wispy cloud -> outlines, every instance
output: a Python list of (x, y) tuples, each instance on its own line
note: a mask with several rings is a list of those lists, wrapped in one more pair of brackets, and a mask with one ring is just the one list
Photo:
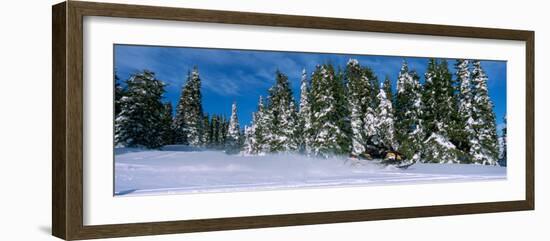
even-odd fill
[[(391, 79), (394, 85), (404, 57), (336, 54), (324, 54), (291, 52), (232, 50), (216, 49), (118, 45), (115, 49), (115, 66), (121, 79), (125, 79), (131, 74), (144, 69), (148, 69), (155, 72), (158, 78), (168, 84), (165, 99), (174, 103), (179, 99), (180, 91), (186, 80), (188, 71), (197, 65), (202, 80), (203, 102), (206, 111), (210, 113), (230, 113), (230, 102), (238, 101), (241, 124), (248, 123), (252, 112), (256, 110), (256, 103), (259, 95), (265, 96), (269, 87), (275, 83), (275, 71), (280, 70), (288, 76), (295, 96), (299, 96), (299, 91), (302, 69), (306, 69), (309, 76), (318, 64), (330, 63), (344, 67), (350, 57), (358, 59), (362, 65), (367, 65), (375, 71), (380, 81), (384, 81), (386, 74)], [(490, 76), (489, 83), (491, 97), (495, 103), (495, 109), (499, 120), (504, 115), (506, 107), (505, 83), (506, 77), (505, 73), (506, 67), (504, 62), (490, 61), (481, 62)], [(427, 58), (406, 57), (410, 68), (416, 70), (422, 79), (426, 68)]]
[(226, 79), (217, 79), (213, 81), (202, 81), (203, 85), (206, 89), (206, 91), (211, 91), (219, 95), (226, 96), (239, 96), (242, 94), (240, 90), (239, 85), (234, 82), (234, 81)]

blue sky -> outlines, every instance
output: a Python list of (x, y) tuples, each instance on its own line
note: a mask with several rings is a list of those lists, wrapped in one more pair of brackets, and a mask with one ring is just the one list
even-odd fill
[[(122, 82), (132, 74), (147, 69), (156, 73), (156, 77), (167, 84), (165, 97), (165, 101), (170, 101), (175, 108), (188, 72), (194, 65), (198, 67), (202, 83), (203, 109), (210, 114), (221, 114), (230, 115), (232, 102), (236, 100), (238, 107), (238, 115), (241, 126), (249, 124), (253, 113), (256, 109), (258, 97), (267, 95), (267, 90), (275, 81), (275, 71), (279, 69), (288, 76), (296, 101), (299, 101), (299, 89), (302, 69), (306, 69), (309, 75), (317, 64), (330, 63), (343, 68), (350, 57), (358, 59), (361, 65), (366, 65), (372, 68), (381, 82), (388, 76), (394, 85), (394, 92), (396, 81), (403, 59), (407, 61), (410, 69), (418, 72), (423, 83), (428, 58), (414, 57), (362, 55), (313, 53), (216, 49), (130, 45), (114, 45), (115, 69)], [(490, 97), (493, 102), (499, 129), (506, 111), (506, 61), (481, 61), (484, 69), (489, 77), (488, 85)], [(454, 72), (455, 59), (449, 59), (450, 71)]]

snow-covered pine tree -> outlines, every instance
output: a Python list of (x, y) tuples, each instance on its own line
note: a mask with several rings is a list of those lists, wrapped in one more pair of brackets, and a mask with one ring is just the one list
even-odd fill
[(229, 126), (229, 122), (225, 116), (222, 116), (220, 119), (220, 125), (218, 134), (219, 134), (218, 138), (219, 140), (220, 148), (225, 148), (226, 143), (227, 139)]
[[(458, 122), (456, 134), (453, 139), (453, 142), (456, 143), (457, 148), (464, 152), (469, 154), (471, 143), (477, 141), (473, 126), (474, 122), (472, 110), (473, 109), (472, 102), (473, 101), (472, 88), (471, 75), (469, 67), (469, 61), (464, 59), (458, 59), (455, 65), (457, 80), (455, 81), (457, 86), (458, 117), (457, 120)], [(471, 158), (469, 155), (461, 162), (467, 163), (471, 162)]]
[(312, 75), (312, 80), (310, 97), (312, 116), (312, 139), (311, 148), (312, 154), (326, 157), (336, 154), (347, 154), (350, 150), (350, 142), (348, 134), (345, 129), (347, 112), (341, 109), (346, 108), (345, 103), (345, 99), (342, 80), (335, 72), (332, 64), (325, 64), (323, 65), (318, 65)]
[(394, 121), (393, 108), (391, 100), (387, 98), (385, 90), (385, 86), (382, 86), (377, 97), (378, 97), (379, 106), (376, 110), (377, 119), (376, 125), (377, 133), (379, 141), (379, 146), (387, 150), (397, 150), (397, 145), (394, 135), (395, 131), (394, 126)]
[(201, 131), (200, 136), (200, 144), (203, 146), (208, 146), (211, 140), (211, 129), (209, 128), (210, 126), (210, 119), (208, 114), (205, 114), (202, 119)]
[(310, 146), (312, 141), (311, 132), (312, 123), (311, 120), (311, 107), (309, 99), (309, 87), (306, 70), (303, 68), (302, 74), (300, 90), (300, 100), (298, 116), (298, 128), (296, 128), (297, 132), (296, 136), (298, 140), (299, 145), (298, 150), (303, 153), (309, 154), (311, 150)]
[(502, 135), (500, 139), (500, 151), (499, 160), (498, 164), (501, 166), (507, 166), (507, 120), (505, 115), (503, 122), (503, 126), (501, 132), (502, 130)]
[(297, 150), (297, 144), (295, 136), (296, 132), (297, 122), (296, 108), (289, 82), (287, 76), (278, 70), (276, 72), (276, 84), (269, 89), (269, 101), (267, 110), (272, 119), (269, 127), (271, 133), (269, 141), (270, 152), (285, 152)]
[(376, 126), (378, 122), (376, 110), (379, 104), (378, 96), (379, 90), (379, 83), (377, 78), (373, 71), (369, 67), (365, 66), (361, 69), (363, 69), (363, 79), (365, 83), (364, 87), (367, 92), (367, 94), (363, 100), (364, 119), (363, 132), (366, 142), (365, 144), (368, 152), (377, 151), (380, 149), (380, 141)]
[(446, 60), (442, 60), (440, 64), (440, 69), (441, 75), (445, 81), (444, 90), (445, 88), (444, 103), (443, 111), (448, 110), (450, 113), (443, 118), (448, 123), (446, 132), (449, 140), (456, 148), (457, 160), (454, 162), (465, 163), (470, 163), (470, 156), (464, 146), (462, 139), (465, 134), (464, 123), (461, 118), (462, 118), (459, 110), (459, 99), (460, 87), (457, 82), (453, 77)]
[(210, 117), (209, 121), (208, 132), (208, 142), (206, 146), (209, 148), (212, 148), (214, 145), (216, 140), (216, 135), (214, 126), (215, 126), (214, 120), (215, 114), (214, 114)]
[[(338, 142), (341, 147), (346, 150), (343, 154), (349, 155), (351, 148), (351, 126), (349, 117), (350, 113), (348, 106), (347, 95), (347, 91), (345, 81), (345, 71), (342, 71), (340, 67), (335, 72), (334, 78), (332, 82), (334, 93), (333, 91), (334, 98), (336, 101), (336, 110), (338, 114), (338, 119), (335, 120), (342, 132), (342, 135), (338, 137)], [(371, 81), (376, 77), (373, 72), (367, 72), (366, 74)], [(334, 67), (330, 64), (329, 64), (329, 69)], [(367, 66), (364, 70), (370, 70)]]
[(271, 117), (267, 111), (262, 96), (260, 96), (258, 102), (257, 113), (256, 111), (253, 117), (253, 128), (254, 128), (253, 132), (254, 140), (252, 147), (252, 154), (258, 154), (262, 155), (267, 153), (270, 149), (269, 144), (269, 140), (271, 135), (271, 131), (269, 128), (270, 123), (272, 123)]
[(115, 110), (114, 111), (115, 117), (120, 113), (121, 109), (121, 103), (120, 101), (123, 96), (124, 96), (125, 92), (124, 88), (121, 86), (120, 81), (120, 80), (117, 74), (115, 72), (114, 79), (115, 84), (114, 95)]
[(458, 112), (454, 86), (453, 85), (452, 74), (449, 72), (447, 60), (438, 61), (433, 58), (429, 60), (427, 71), (425, 75), (426, 80), (423, 91), (422, 99), (424, 106), (423, 116), (424, 130), (428, 137), (425, 141), (426, 150), (423, 153), (423, 161), (434, 163), (457, 163), (466, 156), (458, 149), (452, 141), (454, 136), (456, 138), (457, 129), (463, 126), (457, 126)]
[(221, 121), (219, 116), (214, 114), (213, 114), (211, 118), (210, 125), (210, 131), (211, 135), (209, 145), (210, 148), (219, 148), (221, 140), (220, 139), (220, 135)]
[(440, 83), (438, 75), (438, 67), (437, 63), (435, 59), (432, 58), (428, 60), (428, 64), (427, 69), (425, 75), (425, 82), (423, 86), (422, 98), (423, 104), (423, 115), (424, 127), (425, 131), (429, 135), (434, 132), (437, 132), (436, 127), (437, 129), (436, 111), (437, 113), (437, 104), (436, 95), (441, 95), (436, 93), (438, 90), (436, 85)]
[(218, 134), (219, 146), (221, 149), (225, 148), (225, 143), (227, 136), (228, 126), (228, 121), (226, 117), (225, 116), (221, 116), (219, 120), (220, 121)]
[(382, 89), (383, 89), (386, 95), (386, 97), (392, 104), (393, 105), (395, 104), (394, 99), (392, 87), (391, 81), (389, 78), (389, 76), (386, 76), (385, 80), (384, 80)]
[(496, 129), (495, 116), (493, 109), (493, 105), (489, 97), (487, 84), (488, 78), (479, 61), (474, 59), (473, 64), (472, 78), (473, 90), (473, 101), (472, 99), (474, 125), (473, 126), (477, 140), (472, 143), (470, 155), (471, 154), (474, 162), (476, 163), (488, 165), (496, 165), (498, 157), (498, 145)]
[(163, 132), (162, 123), (163, 113), (165, 113), (165, 108), (161, 100), (164, 92), (164, 83), (156, 78), (153, 72), (145, 70), (145, 71), (132, 75), (126, 82), (126, 93), (120, 100), (121, 110), (115, 119), (115, 141), (116, 145), (131, 147), (159, 148), (164, 144), (162, 132)]
[[(346, 66), (347, 96), (350, 114), (351, 138), (351, 155), (358, 156), (366, 152), (367, 136), (365, 125), (366, 112), (370, 104), (370, 100), (369, 85), (370, 81), (356, 59), (350, 59)], [(374, 122), (372, 126), (374, 129)]]
[(237, 115), (237, 106), (235, 101), (232, 105), (232, 111), (229, 124), (227, 131), (227, 135), (225, 143), (225, 147), (226, 153), (231, 154), (235, 154), (239, 152), (240, 152), (241, 146), (241, 132)]
[(457, 111), (453, 85), (452, 74), (449, 72), (447, 60), (438, 61), (434, 59), (430, 59), (425, 77), (426, 81), (424, 85), (423, 95), (424, 113), (424, 119), (423, 117), (425, 131), (428, 135), (431, 133), (437, 133), (443, 135), (448, 138), (453, 128), (454, 117), (456, 116)]
[[(244, 129), (244, 141), (242, 149), (242, 153), (245, 154), (255, 154), (253, 148), (255, 144), (254, 133), (254, 126), (253, 124), (250, 126), (245, 126)], [(254, 123), (254, 120), (251, 122)], [(253, 115), (254, 117), (254, 112)]]
[(168, 102), (164, 104), (164, 110), (162, 114), (162, 127), (163, 145), (168, 145), (173, 144), (174, 140), (174, 131), (172, 127), (173, 119), (173, 108), (171, 103), (169, 102)]
[(244, 132), (244, 136), (245, 138), (243, 146), (243, 153), (247, 154), (258, 155), (263, 155), (269, 151), (268, 144), (268, 127), (271, 122), (267, 115), (262, 96), (260, 96), (258, 102), (257, 112), (252, 113), (252, 118), (251, 125), (245, 127)]
[(379, 95), (380, 87), (380, 82), (378, 79), (377, 75), (375, 74), (373, 69), (372, 69), (368, 66), (363, 66), (363, 68), (364, 74), (369, 81), (369, 84), (366, 86), (369, 88), (370, 100), (370, 105), (369, 105), (373, 112), (375, 112), (376, 108), (378, 108), (379, 104), (378, 93)]
[(421, 97), (421, 86), (419, 82), (419, 76), (413, 71), (409, 71), (407, 62), (404, 60), (398, 77), (397, 84), (396, 102), (395, 111), (395, 120), (396, 138), (398, 142), (398, 150), (413, 161), (419, 161), (421, 157), (422, 143), (424, 136), (422, 116), (423, 103)]
[(174, 122), (174, 125), (176, 133), (176, 142), (179, 144), (186, 144), (194, 146), (198, 146), (201, 145), (201, 139), (203, 124), (203, 113), (201, 95), (201, 81), (199, 75), (198, 68), (194, 67), (191, 73), (188, 74), (187, 80), (182, 90), (179, 102), (176, 110), (176, 114)]
[(378, 80), (372, 69), (365, 66), (362, 67), (356, 59), (350, 59), (346, 66), (347, 99), (347, 103), (349, 112), (351, 144), (351, 155), (358, 156), (364, 153), (378, 148), (379, 140), (376, 127), (377, 120), (376, 109), (379, 103), (378, 96)]

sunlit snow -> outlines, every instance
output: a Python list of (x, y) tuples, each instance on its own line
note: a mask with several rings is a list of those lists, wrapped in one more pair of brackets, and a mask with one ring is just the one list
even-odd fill
[(161, 150), (147, 150), (120, 148), (115, 149), (115, 195), (153, 195), (218, 192), (248, 191), (299, 188), (324, 187), (334, 187), (356, 185), (382, 185), (427, 183), (502, 180), (506, 179), (506, 167), (458, 164), (416, 164), (406, 169), (400, 169), (393, 167), (379, 165), (372, 161), (353, 162), (344, 157), (323, 159), (319, 158), (310, 158), (295, 154), (263, 155), (264, 156), (227, 155), (223, 151), (207, 150), (177, 146), (169, 146)]

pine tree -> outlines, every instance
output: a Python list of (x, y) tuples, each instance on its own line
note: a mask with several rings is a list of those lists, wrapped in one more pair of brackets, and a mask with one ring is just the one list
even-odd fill
[(430, 59), (425, 77), (426, 81), (424, 85), (424, 89), (422, 98), (424, 106), (424, 125), (426, 133), (437, 133), (449, 137), (451, 131), (454, 129), (452, 125), (456, 114), (456, 100), (454, 95), (454, 91), (451, 73), (449, 71), (447, 61), (443, 60), (439, 62), (434, 59)]
[(365, 144), (366, 145), (368, 136), (365, 132), (365, 119), (367, 114), (366, 111), (370, 104), (369, 99), (369, 90), (368, 86), (370, 81), (365, 74), (358, 61), (354, 59), (350, 59), (347, 64), (346, 69), (346, 74), (348, 94), (348, 102), (350, 114), (350, 124), (352, 133), (351, 140), (352, 146), (351, 155), (356, 156), (363, 154), (366, 150)]
[(380, 89), (379, 87), (380, 85), (378, 78), (374, 72), (374, 70), (367, 66), (363, 66), (363, 68), (364, 74), (369, 81), (368, 85), (367, 86), (369, 94), (369, 105), (372, 109), (374, 112), (379, 105), (379, 101), (378, 96)]
[(503, 123), (501, 141), (500, 146), (499, 165), (502, 166), (507, 166), (507, 122), (506, 117), (505, 115)]
[(115, 107), (114, 112), (115, 118), (121, 111), (121, 100), (124, 95), (125, 95), (125, 91), (123, 87), (121, 86), (120, 81), (120, 80), (117, 74), (115, 72), (114, 79), (115, 83), (114, 94), (114, 99)]
[(164, 144), (163, 137), (163, 117), (165, 112), (165, 108), (161, 100), (164, 92), (164, 83), (156, 78), (154, 73), (146, 70), (133, 75), (126, 82), (126, 94), (120, 99), (120, 106), (121, 110), (115, 119), (115, 143), (122, 146), (133, 147), (159, 148)]
[(432, 58), (433, 59), (429, 59), (427, 69), (425, 75), (425, 82), (423, 86), (422, 98), (423, 104), (423, 113), (424, 125), (425, 131), (429, 134), (439, 131), (436, 118), (438, 108), (438, 100), (437, 96), (441, 95), (435, 91), (439, 92), (442, 90), (436, 89), (441, 86), (440, 81), (438, 74), (438, 66), (436, 60)]
[(371, 152), (379, 146), (380, 142), (376, 127), (377, 121), (376, 109), (379, 103), (378, 96), (378, 80), (371, 68), (360, 66), (358, 61), (354, 59), (350, 59), (347, 64), (346, 69), (347, 95), (347, 103), (349, 112), (351, 143), (351, 155), (356, 156), (360, 155), (366, 152)]
[(341, 109), (346, 109), (344, 91), (342, 80), (335, 72), (333, 66), (329, 64), (317, 66), (312, 76), (312, 83), (310, 96), (312, 115), (312, 141), (311, 146), (313, 154), (326, 157), (335, 154), (345, 154), (350, 152), (350, 142), (346, 128), (346, 120), (347, 112)]
[(215, 126), (214, 120), (215, 114), (214, 114), (210, 117), (208, 125), (209, 124), (207, 128), (208, 128), (208, 141), (206, 144), (207, 147), (209, 148), (213, 148), (214, 144), (216, 140), (214, 139), (216, 139), (214, 126)]
[[(254, 130), (254, 126), (252, 125), (250, 126), (245, 126), (244, 129), (244, 138), (245, 138), (242, 150), (242, 153), (247, 154), (255, 154), (253, 148), (255, 144), (255, 142), (254, 135), (255, 137)], [(254, 119), (252, 122), (254, 123)], [(254, 117), (254, 112), (253, 115)]]
[(270, 152), (285, 152), (297, 150), (297, 145), (295, 136), (296, 132), (297, 119), (295, 103), (287, 76), (281, 72), (277, 70), (276, 75), (276, 82), (274, 86), (269, 89), (269, 99), (268, 112), (271, 117), (271, 123), (268, 124), (271, 131), (269, 142)]
[(173, 108), (171, 103), (169, 102), (168, 102), (164, 104), (164, 110), (162, 113), (162, 127), (163, 145), (169, 145), (174, 143), (174, 132), (172, 124), (173, 122)]
[(422, 114), (423, 105), (421, 97), (421, 86), (419, 82), (419, 76), (413, 71), (409, 71), (407, 62), (404, 60), (398, 77), (396, 99), (395, 113), (396, 123), (395, 121), (396, 137), (399, 145), (397, 149), (408, 158), (414, 161), (419, 161), (421, 157), (422, 143), (424, 136), (423, 123), (422, 119), (423, 113)]
[(311, 145), (312, 141), (311, 134), (311, 129), (312, 125), (311, 118), (311, 107), (309, 99), (309, 89), (306, 70), (303, 68), (300, 90), (300, 101), (298, 117), (299, 124), (296, 136), (298, 140), (299, 146), (299, 151), (303, 153), (309, 154), (311, 151)]
[[(468, 60), (458, 59), (455, 65), (457, 80), (456, 80), (458, 92), (458, 117), (457, 134), (454, 141), (459, 149), (466, 153), (470, 153), (470, 145), (476, 138), (473, 126), (474, 122), (472, 110), (472, 103), (473, 99), (471, 77)], [(467, 163), (471, 161), (469, 157), (467, 159), (462, 161)]]
[(379, 149), (380, 141), (379, 136), (376, 125), (378, 121), (377, 119), (376, 110), (371, 107), (369, 107), (365, 117), (364, 122), (363, 131), (366, 137), (366, 141), (365, 145), (367, 148), (367, 152), (370, 153)]
[(423, 116), (424, 130), (428, 137), (425, 143), (426, 148), (423, 155), (423, 161), (427, 162), (442, 163), (456, 163), (464, 156), (456, 147), (452, 140), (457, 138), (457, 129), (462, 127), (457, 125), (458, 112), (454, 86), (453, 85), (452, 74), (449, 72), (447, 60), (438, 61), (430, 58), (425, 76), (426, 80), (423, 91), (422, 99), (424, 106)]
[(211, 135), (209, 143), (209, 147), (214, 148), (218, 148), (222, 145), (222, 141), (221, 134), (220, 134), (222, 126), (221, 119), (218, 115), (212, 115), (212, 117), (210, 123), (210, 135)]
[(387, 98), (385, 90), (385, 85), (380, 90), (378, 95), (379, 105), (376, 111), (377, 119), (376, 127), (380, 142), (379, 146), (387, 150), (396, 150), (397, 146), (394, 135), (395, 131), (394, 126), (394, 121), (393, 108), (391, 100)]
[(210, 119), (207, 113), (203, 117), (202, 121), (200, 137), (201, 137), (200, 142), (201, 145), (203, 146), (207, 146), (210, 144), (212, 135), (210, 127)]
[(182, 90), (179, 102), (177, 107), (174, 126), (176, 131), (176, 142), (179, 144), (186, 144), (194, 146), (198, 146), (201, 145), (203, 122), (203, 112), (201, 98), (201, 82), (198, 70), (195, 66), (190, 74), (189, 72), (188, 74), (187, 80)]
[(262, 95), (259, 98), (257, 112), (252, 113), (252, 121), (250, 126), (245, 127), (244, 132), (245, 139), (243, 149), (243, 153), (257, 155), (263, 155), (269, 151), (268, 141), (269, 141), (268, 127), (271, 122), (271, 119), (267, 118), (267, 113), (264, 105)]
[(226, 143), (228, 135), (229, 123), (226, 117), (224, 116), (223, 115), (220, 119), (220, 123), (218, 135), (219, 144), (220, 148), (225, 148)]
[[(336, 123), (342, 133), (341, 135), (337, 135), (337, 143), (345, 152), (340, 154), (349, 154), (351, 149), (351, 125), (349, 117), (350, 113), (348, 106), (347, 93), (345, 76), (345, 72), (340, 69), (340, 66), (333, 76), (335, 76), (332, 82), (333, 95), (335, 100), (337, 116)], [(366, 74), (372, 81), (373, 75)], [(333, 69), (332, 65), (328, 64), (329, 69)], [(365, 69), (370, 70), (366, 66)]]
[(253, 126), (254, 130), (253, 131), (254, 141), (252, 147), (252, 154), (264, 154), (270, 151), (269, 140), (271, 135), (271, 131), (269, 128), (269, 124), (272, 123), (272, 120), (264, 105), (263, 97), (260, 95), (258, 102), (258, 108), (253, 117)]
[(448, 114), (443, 117), (443, 121), (448, 122), (446, 129), (447, 136), (449, 140), (456, 148), (456, 157), (453, 162), (469, 163), (470, 159), (467, 151), (464, 151), (463, 137), (465, 132), (461, 115), (459, 111), (459, 97), (460, 89), (457, 82), (451, 78), (453, 78), (446, 60), (442, 60), (440, 64), (440, 74), (443, 80), (443, 96), (442, 101), (444, 104), (442, 108), (443, 111), (448, 111)]
[(471, 154), (475, 163), (490, 165), (496, 165), (498, 156), (498, 146), (496, 129), (495, 116), (493, 109), (493, 105), (489, 97), (487, 84), (488, 78), (481, 65), (480, 61), (474, 59), (473, 64), (472, 78), (473, 90), (472, 110), (474, 119), (473, 128), (478, 140), (473, 140), (471, 148)]
[(386, 76), (385, 80), (384, 80), (382, 89), (383, 89), (386, 95), (386, 97), (392, 104), (393, 105), (395, 104), (394, 99), (392, 87), (391, 81), (389, 78), (389, 76)]
[(237, 106), (235, 102), (232, 105), (232, 111), (229, 124), (227, 131), (227, 135), (225, 143), (225, 147), (226, 153), (231, 154), (235, 154), (239, 152), (241, 148), (241, 132), (237, 115)]

